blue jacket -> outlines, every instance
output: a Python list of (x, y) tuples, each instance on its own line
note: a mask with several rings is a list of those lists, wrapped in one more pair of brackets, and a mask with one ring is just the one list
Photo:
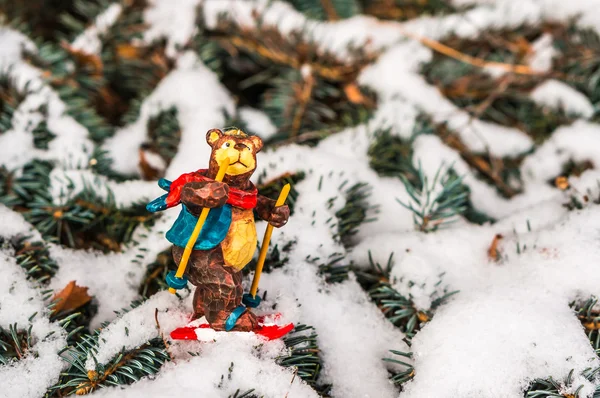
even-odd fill
[[(211, 209), (195, 244), (193, 250), (209, 250), (215, 247), (223, 241), (228, 233), (232, 218), (232, 209), (231, 205), (227, 204), (221, 207)], [(166, 235), (167, 240), (178, 247), (185, 247), (198, 221), (198, 217), (189, 212), (186, 206), (181, 203), (181, 210), (178, 217), (173, 225)], [(168, 194), (162, 196), (151, 201), (146, 207), (148, 211), (153, 212), (163, 211), (167, 209), (166, 198)], [(163, 189), (169, 191), (171, 182), (161, 178), (157, 184)]]

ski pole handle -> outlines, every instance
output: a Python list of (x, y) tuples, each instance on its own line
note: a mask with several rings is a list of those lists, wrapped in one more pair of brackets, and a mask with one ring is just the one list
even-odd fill
[[(191, 253), (208, 215), (210, 208), (203, 208), (199, 217), (196, 225), (187, 243), (185, 248), (176, 273), (173, 278), (172, 271), (167, 276), (167, 282), (170, 286), (173, 285), (184, 286), (188, 283), (182, 278), (185, 272)], [(225, 175), (226, 171), (230, 164), (230, 158), (225, 158), (220, 165), (215, 181), (221, 182)], [(175, 294), (180, 287), (177, 289), (173, 287), (169, 287), (169, 292)]]
[[(251, 286), (250, 293), (251, 297), (255, 297), (257, 290), (260, 278), (266, 257), (271, 236), (272, 235), (273, 227), (271, 224), (268, 224), (264, 235), (263, 241), (257, 262), (256, 269), (253, 281)], [(285, 202), (290, 190), (290, 184), (288, 183), (283, 187), (275, 204), (275, 207), (281, 207)]]

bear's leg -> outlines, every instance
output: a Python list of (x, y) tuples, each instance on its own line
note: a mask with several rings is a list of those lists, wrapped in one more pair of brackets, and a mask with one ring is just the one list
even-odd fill
[[(214, 275), (220, 275), (215, 282), (212, 289), (205, 289), (204, 301), (210, 301), (214, 304), (206, 307), (207, 311), (206, 318), (214, 330), (225, 330), (225, 322), (233, 310), (237, 307), (242, 304), (243, 289), (242, 288), (242, 273), (234, 268), (223, 264)], [(255, 314), (248, 309), (239, 317), (232, 331), (244, 332), (248, 332), (256, 328), (258, 322)], [(220, 294), (220, 299), (212, 295), (211, 291)]]
[[(206, 251), (192, 251), (185, 273), (189, 280), (196, 288), (194, 295), (193, 302), (194, 312), (193, 319), (198, 319), (205, 315), (204, 303), (203, 299), (204, 293), (202, 292), (204, 283), (203, 280), (203, 272), (202, 270), (208, 267), (208, 263), (223, 261), (222, 251), (221, 251), (220, 247), (215, 247), (214, 249)], [(179, 264), (184, 251), (184, 248), (173, 246), (172, 253), (176, 264)]]
[[(209, 284), (203, 289), (206, 314), (207, 319), (213, 329), (218, 330), (225, 330), (225, 323), (228, 317), (235, 308), (241, 305), (243, 293), (242, 282), (242, 273), (234, 268), (223, 264), (212, 264), (209, 281)], [(251, 311), (247, 310), (238, 319), (235, 326), (231, 331), (252, 331), (257, 325), (257, 320), (255, 315)]]
[[(194, 297), (194, 319), (204, 316), (214, 330), (225, 330), (225, 322), (230, 313), (241, 304), (243, 295), (242, 280), (242, 272), (225, 264), (220, 245), (210, 250), (196, 250), (192, 251), (186, 273), (191, 283), (197, 287)], [(239, 317), (235, 327), (231, 330), (238, 331), (249, 331), (254, 329), (257, 324), (256, 316), (248, 310)], [(172, 252), (177, 265), (183, 253), (184, 248), (174, 247)]]

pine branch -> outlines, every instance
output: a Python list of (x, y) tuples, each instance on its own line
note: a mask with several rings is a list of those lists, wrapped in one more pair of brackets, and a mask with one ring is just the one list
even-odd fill
[[(374, 262), (369, 251), (369, 268), (365, 269), (353, 267), (353, 269), (361, 286), (367, 291), (370, 297), (387, 318), (406, 335), (406, 339), (410, 341), (423, 325), (431, 320), (437, 308), (446, 302), (448, 298), (459, 292), (456, 291), (448, 291), (446, 287), (442, 289), (438, 288), (431, 294), (432, 301), (429, 310), (421, 310), (416, 307), (411, 297), (406, 297), (393, 288), (390, 279), (390, 273), (392, 269), (393, 252), (390, 256), (385, 266)], [(441, 285), (443, 275), (441, 275), (436, 287)]]
[(346, 259), (345, 255), (341, 253), (333, 253), (327, 257), (323, 263), (320, 257), (313, 257), (305, 259), (309, 263), (317, 264), (319, 275), (324, 276), (326, 283), (339, 283), (348, 279), (351, 268), (344, 260)]
[[(535, 379), (525, 392), (525, 398), (566, 397), (571, 398), (576, 398), (580, 396), (579, 394), (584, 385), (574, 386), (573, 383), (574, 370), (571, 370), (565, 379), (561, 382), (555, 380), (551, 377), (544, 379)], [(593, 369), (586, 369), (580, 374), (589, 381), (594, 382), (597, 374), (600, 370), (600, 367)], [(577, 386), (572, 394), (565, 395), (564, 391), (568, 389), (572, 389)], [(600, 391), (600, 386), (597, 386), (594, 391), (593, 395), (596, 396)]]
[(106, 199), (98, 197), (93, 188), (87, 186), (78, 194), (61, 205), (56, 205), (49, 194), (50, 181), (49, 176), (53, 166), (48, 162), (35, 160), (24, 166), (20, 177), (15, 178), (13, 174), (0, 170), (0, 202), (19, 212), (40, 231), (45, 239), (75, 248), (88, 248), (92, 247), (102, 250), (120, 251), (122, 244), (129, 242), (136, 227), (141, 224), (150, 225), (157, 216), (147, 212), (144, 203), (137, 203), (125, 208), (118, 208), (110, 191)]
[(168, 286), (165, 281), (166, 276), (169, 271), (178, 269), (173, 257), (171, 248), (159, 253), (154, 261), (147, 266), (146, 274), (144, 280), (140, 286), (139, 293), (142, 297), (147, 298), (160, 291), (168, 289)]
[(136, 0), (125, 4), (121, 13), (115, 22), (105, 33), (101, 34), (102, 48), (100, 55), (88, 53), (72, 47), (67, 41), (63, 41), (58, 45), (50, 42), (41, 44), (37, 54), (25, 54), (31, 63), (43, 70), (49, 84), (56, 89), (63, 101), (67, 104), (69, 114), (90, 131), (91, 138), (99, 142), (112, 135), (114, 126), (120, 126), (135, 119), (139, 110), (140, 100), (148, 95), (158, 83), (175, 65), (165, 55), (165, 40), (143, 46), (133, 44), (135, 40), (141, 38), (141, 33), (145, 27), (143, 23), (143, 12), (146, 6), (144, 1)]
[(12, 118), (15, 111), (28, 94), (29, 91), (27, 86), (22, 90), (17, 89), (15, 82), (12, 79), (5, 71), (0, 74), (0, 134), (9, 130), (12, 128)]
[(67, 113), (89, 130), (91, 138), (99, 142), (112, 135), (113, 129), (110, 125), (100, 114), (94, 103), (106, 82), (102, 72), (103, 67), (100, 59), (96, 56), (87, 55), (81, 51), (70, 50), (69, 45), (63, 42), (63, 46), (52, 43), (43, 43), (38, 48), (38, 53), (25, 52), (24, 56), (32, 65), (41, 69), (49, 85), (55, 89), (61, 98), (67, 105)]
[[(390, 129), (378, 129), (373, 134), (373, 140), (368, 152), (370, 160), (370, 167), (376, 171), (380, 176), (397, 177), (418, 191), (423, 189), (422, 177), (413, 164), (413, 152), (412, 147), (414, 139), (421, 134), (440, 134), (439, 131), (445, 131), (442, 126), (435, 125), (428, 117), (422, 115), (417, 118), (412, 137), (408, 139), (404, 139), (392, 134)], [(464, 209), (463, 216), (470, 222), (481, 224), (495, 220), (474, 209), (469, 197), (471, 192), (466, 185), (461, 184), (456, 189), (456, 193), (464, 197), (463, 205)], [(499, 174), (505, 179), (513, 178), (513, 175), (501, 168)], [(483, 157), (479, 157), (477, 163), (482, 168), (485, 162)], [(453, 171), (449, 170), (449, 177), (454, 179), (459, 177), (452, 175)], [(467, 155), (471, 157), (470, 151)]]
[[(374, 94), (356, 84), (355, 79), (363, 68), (376, 59), (376, 55), (368, 54), (359, 48), (349, 47), (350, 56), (356, 62), (348, 62), (327, 51), (320, 49), (317, 43), (306, 39), (303, 32), (297, 31), (283, 35), (275, 27), (262, 24), (254, 29), (243, 27), (222, 16), (216, 28), (207, 31), (201, 18), (197, 19), (200, 30), (206, 32), (208, 39), (201, 39), (202, 44), (208, 40), (219, 45), (223, 51), (223, 67), (218, 70), (224, 84), (238, 100), (238, 105), (260, 106), (278, 128), (278, 132), (268, 140), (267, 145), (289, 140), (303, 143), (312, 144), (322, 137), (342, 128), (364, 122), (368, 119), (375, 104)], [(305, 139), (304, 132), (320, 132), (309, 140)], [(216, 49), (209, 48), (210, 59), (216, 55)]]
[(257, 187), (259, 194), (267, 197), (273, 199), (277, 198), (284, 185), (289, 183), (291, 187), (286, 203), (290, 209), (290, 214), (294, 213), (295, 204), (299, 194), (294, 186), (305, 178), (305, 173), (301, 171), (294, 173), (286, 173), (282, 175), (265, 182), (263, 181), (265, 178), (265, 174), (258, 175), (258, 180)]
[(308, 19), (323, 20), (328, 20), (333, 21), (353, 17), (361, 12), (361, 8), (360, 1), (356, 0), (286, 0), (294, 6), (294, 8), (303, 13)]
[(436, 133), (446, 145), (460, 153), (461, 157), (483, 177), (490, 181), (504, 197), (510, 198), (520, 193), (520, 188), (516, 188), (510, 185), (516, 180), (521, 185), (520, 174), (518, 168), (525, 156), (521, 156), (515, 159), (507, 158), (498, 158), (490, 155), (486, 156), (475, 154), (463, 143), (458, 135), (450, 130), (444, 125), (436, 125)]
[(371, 194), (371, 189), (367, 183), (357, 183), (345, 191), (346, 201), (344, 207), (336, 212), (338, 232), (334, 237), (342, 242), (346, 248), (353, 247), (356, 243), (353, 239), (354, 235), (358, 232), (358, 228), (362, 223), (375, 221), (375, 218), (367, 218), (369, 212), (378, 209), (368, 203), (368, 199)]
[(237, 389), (235, 393), (228, 396), (228, 398), (259, 398), (259, 396), (255, 394), (254, 395), (255, 389), (250, 389), (243, 392), (242, 393), (240, 389)]
[(25, 4), (8, 0), (3, 0), (0, 4), (0, 12), (4, 14), (11, 23), (12, 27), (23, 29), (28, 36), (40, 37), (43, 41), (53, 41), (68, 40), (72, 39), (89, 25), (95, 16), (111, 3), (107, 0), (94, 0), (90, 1), (78, 0), (67, 0), (55, 1), (33, 0)]
[(297, 369), (297, 375), (310, 385), (315, 386), (322, 367), (322, 362), (320, 358), (320, 350), (317, 343), (317, 335), (313, 327), (302, 324), (298, 324), (283, 340), (286, 346), (289, 350), (289, 355), (277, 359), (278, 364), (285, 367), (293, 367)]
[(469, 112), (475, 117), (507, 126), (519, 128), (528, 134), (539, 144), (546, 140), (558, 126), (570, 124), (575, 119), (575, 115), (568, 114), (562, 109), (548, 109), (536, 104), (528, 95), (538, 85), (549, 78), (555, 78), (563, 81), (587, 96), (594, 105), (600, 100), (600, 86), (593, 77), (600, 71), (600, 36), (590, 31), (580, 30), (571, 25), (545, 23), (537, 26), (522, 26), (514, 30), (488, 31), (476, 39), (466, 39), (451, 37), (445, 40), (445, 46), (472, 57), (481, 57), (483, 63), (500, 62), (510, 65), (525, 62), (532, 50), (532, 42), (540, 38), (542, 34), (548, 33), (552, 35), (554, 47), (561, 51), (554, 59), (554, 64), (551, 72), (526, 75), (509, 74), (498, 77), (494, 77), (479, 69), (480, 65), (471, 66), (459, 60), (449, 59), (443, 54), (435, 54), (432, 60), (421, 69), (429, 83), (436, 85), (453, 103)]
[(156, 338), (130, 350), (123, 350), (115, 356), (106, 364), (101, 364), (96, 361), (95, 369), (88, 370), (85, 365), (89, 355), (93, 358), (97, 351), (98, 345), (98, 333), (93, 336), (84, 336), (73, 349), (67, 352), (68, 357), (63, 358), (71, 365), (62, 373), (58, 383), (49, 389), (47, 396), (52, 397), (60, 397), (72, 394), (86, 395), (100, 388), (112, 386), (121, 386), (134, 383), (144, 377), (156, 374), (165, 362), (170, 360), (162, 339)]
[[(467, 209), (466, 204), (466, 200), (468, 196), (468, 192), (462, 189), (462, 178), (457, 176), (454, 172), (446, 169), (444, 175), (440, 177), (440, 173), (444, 166), (440, 166), (431, 184), (429, 183), (428, 178), (423, 172), (420, 163), (418, 170), (419, 184), (414, 184), (404, 177), (402, 180), (410, 199), (407, 204), (397, 199), (400, 204), (412, 212), (415, 227), (422, 232), (429, 232), (436, 231), (439, 227), (447, 224), (453, 221)], [(438, 181), (441, 189), (438, 192)]]
[(368, 54), (359, 48), (350, 48), (353, 59), (351, 63), (340, 60), (333, 54), (319, 48), (316, 42), (306, 41), (302, 32), (296, 31), (289, 32), (284, 37), (275, 27), (263, 24), (256, 29), (252, 29), (241, 26), (226, 18), (221, 18), (216, 29), (210, 31), (211, 36), (225, 42), (240, 51), (246, 52), (270, 62), (297, 70), (308, 67), (317, 76), (329, 81), (337, 82), (342, 81), (350, 82), (355, 80), (361, 70), (377, 58), (377, 54)]
[(47, 284), (52, 276), (54, 276), (58, 269), (57, 263), (50, 257), (48, 249), (44, 242), (36, 241), (31, 241), (29, 236), (18, 235), (10, 239), (9, 242), (15, 252), (15, 256), (18, 265), (25, 270), (28, 279), (34, 280), (37, 285), (43, 285)]
[(41, 121), (38, 125), (32, 132), (34, 137), (33, 142), (34, 140), (34, 146), (39, 149), (43, 149), (47, 150), (49, 147), (49, 143), (57, 136), (51, 132), (48, 128), (46, 121)]
[(31, 332), (32, 326), (30, 325), (28, 329), (20, 329), (16, 323), (9, 325), (8, 330), (0, 326), (0, 365), (6, 365), (14, 361), (17, 361), (23, 358), (30, 351), (33, 344)]
[[(412, 146), (413, 139), (406, 140), (392, 134), (390, 129), (381, 129), (373, 132), (373, 140), (368, 152), (370, 163), (370, 167), (381, 176), (405, 178), (415, 184), (419, 184), (418, 172), (413, 165), (412, 160), (413, 153)], [(426, 125), (419, 129), (419, 133), (425, 134), (425, 129), (430, 126)]]
[(577, 303), (572, 303), (571, 306), (575, 311), (587, 334), (589, 340), (597, 355), (600, 356), (600, 311), (597, 305), (599, 300), (595, 297), (592, 297), (585, 302)]
[[(149, 141), (142, 144), (140, 151), (140, 166), (142, 170), (143, 177), (148, 180), (156, 180), (163, 177), (166, 169), (176, 155), (181, 137), (181, 129), (177, 117), (177, 108), (173, 107), (167, 110), (164, 110), (149, 119), (147, 124), (148, 136)], [(161, 168), (157, 169), (152, 163), (147, 161), (145, 153), (147, 152), (158, 155), (164, 162), (165, 168)]]
[(0, 168), (0, 202), (18, 211), (25, 211), (34, 199), (41, 199), (50, 200), (48, 190), (50, 184), (49, 175), (53, 167), (52, 163), (45, 161), (34, 160), (22, 167), (21, 175), (17, 177), (15, 172)]
[(407, 382), (413, 379), (415, 375), (415, 371), (412, 364), (408, 363), (406, 359), (399, 359), (399, 357), (408, 358), (408, 360), (411, 360), (413, 356), (413, 352), (405, 352), (394, 350), (390, 350), (391, 354), (397, 355), (393, 358), (384, 358), (383, 360), (387, 362), (392, 363), (397, 367), (399, 365), (406, 369), (399, 371), (390, 371), (390, 379), (393, 384), (401, 388)]
[(385, 20), (396, 20), (405, 21), (422, 16), (435, 15), (445, 15), (460, 11), (449, 2), (444, 0), (360, 0), (364, 8), (364, 13)]

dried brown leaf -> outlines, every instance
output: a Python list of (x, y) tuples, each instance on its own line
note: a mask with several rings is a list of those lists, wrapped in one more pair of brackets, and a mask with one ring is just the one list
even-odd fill
[(74, 310), (83, 306), (91, 301), (92, 297), (87, 292), (89, 288), (78, 286), (75, 281), (71, 281), (58, 293), (53, 296), (52, 301), (57, 303), (52, 310), (52, 313), (57, 313), (63, 311), (67, 311)]

